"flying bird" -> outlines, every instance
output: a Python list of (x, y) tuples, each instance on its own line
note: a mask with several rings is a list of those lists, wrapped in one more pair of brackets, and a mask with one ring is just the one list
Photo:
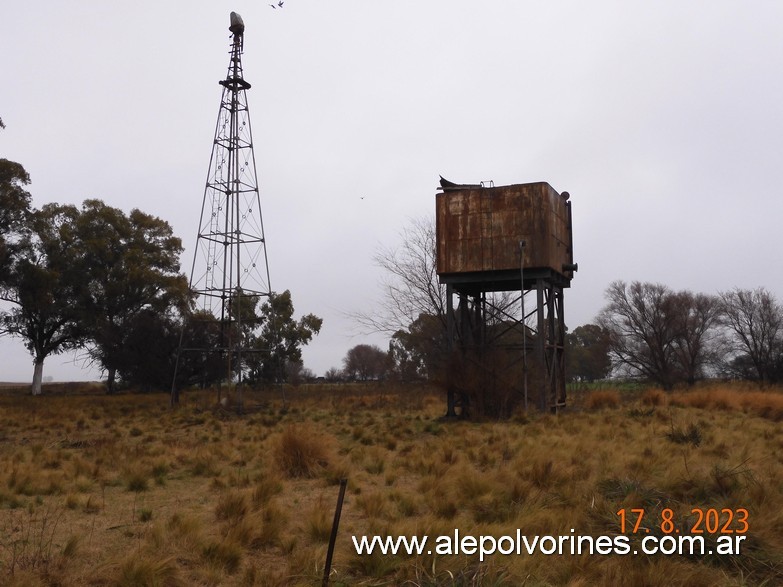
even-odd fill
[(276, 5), (272, 4), (268, 5), (274, 9), (278, 8), (277, 7)]

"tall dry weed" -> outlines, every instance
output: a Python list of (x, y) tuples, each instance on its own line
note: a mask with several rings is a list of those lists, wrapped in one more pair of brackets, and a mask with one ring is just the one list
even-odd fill
[(254, 509), (258, 509), (268, 503), (273, 496), (277, 495), (283, 491), (283, 482), (276, 473), (266, 471), (260, 475), (255, 484), (252, 494), (251, 502)]
[(641, 402), (643, 405), (655, 407), (665, 407), (668, 403), (668, 396), (662, 389), (652, 388), (644, 391), (641, 396)]
[(748, 390), (744, 388), (735, 389), (731, 387), (716, 386), (677, 393), (672, 395), (671, 402), (675, 406), (730, 411), (742, 411), (752, 414), (777, 422), (783, 421), (783, 394), (772, 390)]
[(320, 475), (328, 466), (332, 457), (332, 439), (308, 423), (288, 425), (279, 436), (273, 446), (273, 458), (283, 474), (292, 478), (311, 478)]
[[(31, 528), (31, 536), (41, 535), (40, 513), (53, 506), (63, 511), (63, 520), (49, 536), (54, 536), (47, 564), (18, 566), (11, 585), (82, 584), (87, 576), (102, 584), (255, 585), (320, 584), (334, 502), (329, 496), (319, 509), (317, 496), (336, 493), (328, 484), (350, 477), (333, 567), (332, 584), (447, 585), (700, 585), (783, 584), (780, 568), (783, 460), (777, 457), (781, 445), (778, 425), (780, 392), (713, 384), (675, 393), (622, 391), (618, 397), (629, 409), (567, 410), (557, 415), (528, 414), (514, 422), (441, 422), (445, 399), (440, 395), (412, 401), (419, 388), (384, 389), (382, 402), (376, 386), (335, 386), (322, 394), (305, 386), (292, 391), (286, 407), (275, 392), (258, 391), (259, 411), (244, 416), (212, 413), (214, 398), (205, 392), (188, 392), (186, 407), (169, 412), (166, 396), (90, 396), (86, 398), (0, 398), (0, 585), (8, 584), (16, 527)], [(387, 536), (466, 535), (501, 536), (518, 527), (527, 535), (617, 534), (619, 508), (643, 507), (653, 519), (660, 519), (660, 508), (671, 507), (683, 521), (693, 508), (749, 508), (752, 537), (746, 557), (567, 557), (556, 564), (544, 556), (499, 557), (479, 563), (474, 555), (358, 558), (348, 537), (368, 533)], [(139, 470), (147, 480), (145, 492), (128, 491), (128, 471)], [(674, 445), (668, 437), (674, 421), (686, 442)], [(699, 427), (701, 442), (695, 447), (688, 423)], [(291, 466), (289, 462), (315, 463), (313, 468)], [(311, 448), (295, 449), (299, 440)]]
[(331, 535), (332, 521), (331, 514), (322, 494), (314, 503), (305, 517), (304, 522), (306, 533), (313, 542), (320, 543), (324, 543), (328, 541)]
[(109, 583), (118, 587), (176, 587), (182, 584), (180, 580), (176, 562), (173, 557), (156, 558), (135, 554), (127, 558), (117, 566), (115, 573), (108, 576)]
[(597, 390), (589, 393), (585, 400), (585, 408), (591, 410), (607, 408), (618, 408), (621, 402), (619, 391), (613, 390)]
[(215, 508), (215, 515), (218, 520), (226, 522), (230, 525), (235, 525), (244, 518), (248, 511), (248, 503), (244, 494), (236, 491), (221, 495)]

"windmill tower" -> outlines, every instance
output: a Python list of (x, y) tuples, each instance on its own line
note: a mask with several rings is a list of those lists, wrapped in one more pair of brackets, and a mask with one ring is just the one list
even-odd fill
[(196, 353), (206, 362), (219, 360), (225, 369), (225, 379), (230, 385), (235, 384), (238, 407), (242, 406), (242, 370), (236, 368), (250, 350), (245, 347), (243, 328), (247, 328), (247, 311), (252, 305), (269, 299), (271, 292), (268, 263), (248, 105), (246, 93), (252, 86), (244, 79), (241, 58), (243, 50), (244, 26), (241, 16), (231, 11), (230, 20), (231, 42), (229, 63), (226, 77), (218, 83), (223, 87), (199, 224), (195, 252), (190, 279), (190, 290), (196, 295), (197, 315), (210, 321), (215, 336), (202, 339), (201, 348), (187, 340), (184, 334), (180, 338), (171, 397), (172, 404), (178, 404), (177, 372), (182, 366), (183, 358), (189, 353)]

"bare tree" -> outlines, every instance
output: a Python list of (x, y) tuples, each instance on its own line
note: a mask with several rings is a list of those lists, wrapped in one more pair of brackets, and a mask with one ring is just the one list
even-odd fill
[(312, 370), (304, 366), (303, 362), (300, 360), (286, 360), (285, 365), (286, 381), (294, 387), (298, 387), (300, 384), (309, 382), (315, 379), (315, 376)]
[(374, 262), (387, 272), (382, 282), (383, 297), (377, 311), (356, 313), (352, 315), (358, 324), (366, 331), (393, 334), (398, 331), (406, 329), (422, 315), (435, 316), (446, 328), (446, 288), (439, 283), (436, 266), (436, 239), (434, 218), (413, 219), (400, 233), (401, 241), (400, 247), (385, 247), (375, 253)]
[(649, 379), (670, 390), (676, 383), (682, 381), (692, 384), (703, 376), (707, 366), (714, 361), (718, 344), (717, 332), (719, 305), (716, 297), (703, 294), (694, 294), (689, 291), (674, 292), (662, 284), (634, 282), (628, 285), (620, 280), (610, 285), (606, 292), (608, 303), (599, 316), (599, 324), (609, 332), (611, 353), (616, 367), (624, 368), (632, 374)]
[(677, 335), (677, 327), (670, 304), (671, 300), (671, 290), (665, 285), (635, 282), (628, 286), (624, 281), (615, 281), (606, 289), (608, 303), (599, 316), (599, 325), (607, 330), (610, 336), (610, 348), (617, 365), (628, 368), (631, 372), (648, 378), (660, 384), (666, 389), (670, 389), (674, 384), (673, 357)]
[(721, 321), (729, 333), (731, 343), (734, 353), (730, 359), (737, 364), (750, 363), (752, 370), (751, 376), (763, 383), (778, 380), (781, 360), (783, 353), (783, 309), (772, 293), (765, 289), (745, 290), (736, 288), (730, 291), (721, 293)]
[(627, 368), (631, 373), (651, 379), (666, 389), (672, 389), (674, 382), (674, 356), (678, 334), (678, 326), (673, 306), (672, 291), (665, 285), (635, 282), (628, 286), (624, 281), (615, 281), (606, 289), (608, 304), (599, 315), (598, 324), (609, 332), (611, 351), (616, 365)]
[[(391, 335), (394, 355), (404, 369), (403, 379), (414, 379), (425, 376), (431, 379), (446, 367), (448, 351), (447, 326), (447, 291), (445, 286), (440, 284), (437, 273), (436, 242), (436, 228), (433, 216), (413, 220), (400, 232), (401, 244), (397, 247), (382, 248), (374, 255), (374, 262), (386, 272), (382, 284), (383, 297), (374, 311), (355, 313), (351, 315), (364, 332), (379, 332)], [(499, 324), (519, 311), (518, 298), (506, 292), (491, 292), (488, 296), (487, 324)]]
[(334, 383), (342, 381), (344, 378), (343, 372), (335, 367), (331, 367), (325, 372), (324, 377), (325, 380), (330, 383)]
[(675, 341), (675, 358), (683, 379), (690, 385), (694, 384), (697, 380), (703, 378), (707, 367), (717, 362), (720, 343), (716, 328), (719, 322), (720, 310), (719, 297), (703, 294), (694, 294), (688, 291), (675, 293), (675, 310), (679, 320), (679, 335)]

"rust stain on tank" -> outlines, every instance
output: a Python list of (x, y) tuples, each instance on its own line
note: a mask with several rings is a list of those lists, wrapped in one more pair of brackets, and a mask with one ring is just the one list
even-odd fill
[(573, 264), (572, 235), (570, 220), (570, 202), (545, 182), (493, 187), (470, 187), (466, 189), (452, 189), (436, 195), (437, 269), (439, 275), (520, 269), (519, 240), (526, 241), (524, 264), (526, 268), (547, 268), (571, 278), (571, 272), (564, 269), (564, 265)]

